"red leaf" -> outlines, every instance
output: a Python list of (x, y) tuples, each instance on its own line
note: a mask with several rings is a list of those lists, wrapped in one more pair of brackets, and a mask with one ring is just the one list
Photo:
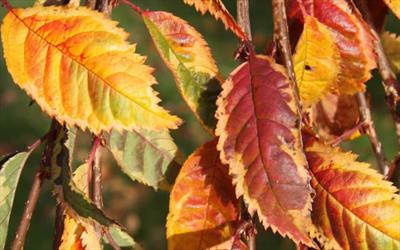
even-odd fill
[(239, 201), (236, 199), (234, 189), (228, 171), (228, 166), (222, 165), (219, 159), (219, 153), (216, 149), (216, 139), (205, 144), (193, 153), (184, 164), (177, 178), (170, 197), (170, 211), (168, 216), (167, 227), (168, 248), (177, 250), (188, 249), (221, 249), (221, 245), (225, 249), (229, 246), (236, 244), (235, 238), (237, 229), (239, 225)]
[(237, 196), (243, 195), (251, 213), (257, 212), (265, 228), (270, 227), (275, 231), (279, 231), (283, 236), (287, 235), (297, 242), (301, 241), (308, 245), (313, 245), (307, 233), (310, 225), (311, 191), (309, 184), (310, 178), (306, 169), (307, 164), (301, 148), (300, 132), (295, 126), (298, 122), (294, 100), (294, 93), (290, 87), (288, 78), (283, 67), (277, 64), (271, 58), (251, 54), (249, 61), (244, 63), (232, 72), (229, 78), (223, 85), (223, 91), (217, 102), (217, 116), (218, 120), (216, 134), (220, 136), (218, 148), (221, 152), (222, 161), (229, 164), (230, 172), (234, 179)]

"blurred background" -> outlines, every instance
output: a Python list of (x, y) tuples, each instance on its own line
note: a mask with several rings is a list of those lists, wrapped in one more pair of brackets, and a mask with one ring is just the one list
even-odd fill
[[(104, 151), (103, 164), (104, 188), (104, 200), (107, 213), (126, 227), (135, 240), (149, 250), (166, 249), (165, 227), (168, 208), (169, 194), (164, 191), (157, 191), (132, 181), (121, 173), (109, 153)], [(177, 144), (186, 156), (203, 143), (211, 139), (202, 129), (191, 114), (178, 93), (171, 74), (158, 56), (147, 31), (140, 17), (126, 6), (122, 5), (114, 9), (112, 17), (131, 34), (130, 41), (137, 44), (137, 52), (148, 56), (147, 63), (157, 69), (155, 73), (159, 83), (155, 88), (160, 92), (163, 106), (186, 121), (179, 129), (171, 132)], [(35, 105), (29, 106), (30, 99), (12, 80), (7, 71), (2, 55), (0, 61), (0, 155), (23, 149), (45, 133), (50, 125), (50, 119)], [(225, 78), (238, 64), (232, 58), (238, 42), (230, 32), (225, 30), (222, 23), (216, 21), (209, 15), (202, 16), (191, 7), (183, 4), (182, 0), (133, 0), (134, 3), (145, 9), (169, 11), (186, 20), (198, 30), (209, 44), (222, 74)], [(54, 229), (55, 201), (51, 193), (51, 185), (45, 184), (39, 202), (34, 214), (25, 247), (28, 250), (44, 250), (51, 249)], [(385, 105), (382, 87), (375, 71), (374, 76), (367, 84), (373, 109), (373, 116), (388, 159), (392, 159), (399, 147), (396, 143), (393, 123)], [(258, 52), (264, 52), (273, 32), (271, 6), (270, 0), (251, 0), (250, 10), (253, 39)], [(39, 163), (39, 151), (30, 158), (23, 171), (17, 191), (10, 223), (8, 242), (13, 239), (30, 186), (33, 174)], [(290, 240), (274, 235), (270, 229), (266, 231), (259, 227), (257, 239), (257, 249), (295, 249)], [(342, 146), (352, 150), (360, 155), (360, 159), (376, 165), (368, 140), (363, 136)], [(90, 145), (90, 137), (86, 132), (79, 135), (76, 165), (82, 163), (88, 157)], [(394, 32), (400, 33), (400, 23), (390, 12), (384, 29)], [(31, 6), (33, 1), (10, 0), (11, 5), (15, 7), (24, 7)], [(223, 1), (232, 14), (236, 13), (236, 0)], [(0, 8), (1, 19), (6, 14), (5, 8)]]

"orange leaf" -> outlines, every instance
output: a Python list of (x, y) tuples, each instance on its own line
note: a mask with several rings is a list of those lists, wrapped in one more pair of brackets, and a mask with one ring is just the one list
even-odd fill
[(143, 64), (146, 59), (135, 53), (135, 46), (129, 44), (126, 40), (128, 34), (121, 29), (116, 27), (116, 22), (107, 19), (100, 13), (81, 7), (74, 8), (62, 7), (34, 7), (26, 9), (11, 9), (3, 21), (1, 29), (4, 53), (8, 69), (13, 77), (14, 81), (30, 95), (40, 106), (45, 112), (54, 117), (60, 122), (87, 128), (96, 133), (113, 128), (121, 129), (142, 128), (152, 129), (169, 128), (176, 128), (179, 120), (157, 105), (159, 99), (151, 87), (156, 81), (151, 74), (153, 69)]
[(197, 11), (201, 12), (204, 15), (207, 11), (210, 13), (218, 20), (220, 19), (224, 24), (226, 29), (228, 29), (228, 28), (237, 36), (242, 40), (246, 39), (246, 35), (229, 12), (224, 5), (221, 0), (184, 0), (185, 3), (190, 5), (194, 5)]
[(228, 171), (228, 167), (221, 164), (219, 157), (219, 153), (216, 149), (216, 139), (205, 144), (193, 153), (184, 164), (177, 178), (170, 197), (169, 213), (167, 223), (167, 231), (168, 247), (170, 250), (193, 249), (214, 249), (221, 244), (227, 245), (226, 241), (232, 241), (238, 227), (239, 203), (235, 196), (234, 189)]
[(233, 71), (228, 79), (223, 85), (223, 91), (217, 102), (217, 116), (218, 120), (216, 134), (220, 136), (218, 146), (221, 153), (221, 158), (224, 163), (229, 163), (230, 172), (236, 185), (236, 194), (243, 197), (248, 206), (250, 213), (256, 211), (265, 228), (270, 227), (284, 236), (287, 235), (295, 241), (312, 246), (312, 242), (308, 235), (311, 225), (310, 213), (311, 205), (311, 189), (309, 184), (310, 178), (306, 169), (307, 163), (301, 147), (300, 131), (296, 128), (298, 121), (294, 99), (294, 95), (284, 68), (266, 56), (255, 56), (252, 52), (249, 60)]
[(370, 168), (369, 164), (356, 161), (357, 156), (349, 152), (343, 152), (338, 148), (325, 145), (309, 137), (306, 144), (306, 153), (313, 177), (312, 185), (316, 192), (316, 196), (313, 205), (312, 216), (314, 224), (318, 227), (320, 233), (327, 249), (338, 244), (343, 249), (383, 249), (388, 250), (400, 249), (400, 197), (397, 193), (398, 191), (390, 182), (383, 180), (383, 176)]

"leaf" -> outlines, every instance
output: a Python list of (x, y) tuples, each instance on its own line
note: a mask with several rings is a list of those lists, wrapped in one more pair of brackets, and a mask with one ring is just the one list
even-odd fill
[(337, 147), (331, 147), (309, 138), (306, 144), (306, 153), (313, 177), (312, 184), (317, 193), (313, 204), (312, 217), (314, 223), (327, 240), (326, 246), (338, 244), (344, 249), (383, 249), (387, 250), (400, 248), (400, 232), (399, 228), (400, 218), (400, 197), (397, 190), (390, 182), (383, 180), (383, 176), (370, 168), (369, 164), (356, 161), (357, 156), (349, 152), (343, 152)]
[(184, 3), (195, 7), (197, 11), (204, 15), (208, 11), (212, 15), (213, 15), (215, 19), (220, 20), (224, 23), (226, 29), (230, 29), (236, 36), (242, 40), (246, 40), (246, 35), (226, 8), (221, 0), (184, 0)]
[(127, 174), (130, 178), (151, 186), (157, 189), (160, 182), (164, 179), (169, 167), (174, 167), (175, 161), (175, 157), (177, 153), (177, 147), (167, 130), (156, 131), (142, 130), (132, 130), (131, 132), (125, 131), (121, 133), (117, 131), (113, 130), (107, 138), (107, 142), (106, 144), (112, 153), (123, 172)]
[(212, 56), (207, 44), (199, 33), (185, 21), (169, 13), (160, 11), (154, 12), (146, 11), (142, 13), (144, 21), (150, 33), (158, 51), (161, 56), (174, 75), (178, 87), (184, 99), (199, 121), (212, 133), (216, 123), (214, 114), (216, 109), (215, 101), (220, 91), (219, 83), (217, 79), (218, 69)]
[[(355, 9), (355, 7), (344, 0), (300, 0), (306, 6), (306, 14), (315, 17), (318, 21), (326, 26), (331, 32), (332, 37), (335, 38), (335, 43), (340, 53), (341, 62), (340, 65), (340, 72), (337, 81), (339, 83), (338, 88), (340, 94), (351, 95), (365, 90), (365, 82), (372, 77), (370, 71), (376, 67), (375, 61), (376, 57), (373, 48), (374, 38), (370, 32), (369, 27), (363, 20), (359, 13)], [(300, 15), (296, 9), (297, 1), (293, 1), (291, 13), (292, 18), (296, 18), (295, 14)], [(304, 18), (299, 19), (304, 21)]]
[(143, 64), (146, 59), (135, 53), (135, 45), (130, 45), (125, 39), (129, 36), (121, 29), (116, 27), (116, 23), (106, 18), (102, 14), (83, 7), (74, 8), (60, 7), (34, 7), (25, 9), (11, 9), (3, 21), (1, 29), (4, 53), (8, 69), (16, 83), (22, 88), (39, 104), (42, 109), (61, 123), (66, 123), (71, 126), (78, 125), (83, 129), (88, 128), (92, 132), (98, 134), (103, 130), (107, 131), (113, 128), (122, 129), (145, 128), (149, 129), (176, 128), (180, 120), (157, 105), (159, 99), (151, 87), (156, 81), (151, 74), (153, 69)]
[(0, 190), (1, 188), (0, 197), (0, 249), (5, 249), (5, 246), (7, 237), (9, 222), (16, 190), (21, 173), (24, 165), (31, 152), (19, 152), (7, 156), (0, 160)]
[(384, 0), (384, 1), (386, 4), (393, 12), (398, 19), (400, 19), (400, 0)]
[(228, 167), (222, 164), (219, 159), (219, 153), (216, 149), (216, 139), (205, 144), (194, 152), (185, 162), (179, 174), (170, 196), (169, 212), (167, 222), (167, 230), (168, 250), (195, 249), (215, 249), (216, 246), (230, 240), (235, 233), (238, 226), (239, 206), (239, 201), (236, 199), (234, 189), (228, 174)]
[[(136, 250), (142, 249), (129, 235), (120, 228), (116, 226), (110, 226), (109, 229), (110, 234), (113, 239), (117, 244), (119, 246), (123, 248), (129, 248), (138, 249)], [(104, 240), (107, 244), (108, 242), (108, 241), (106, 237), (103, 237)]]
[(311, 226), (310, 212), (311, 206), (311, 189), (309, 185), (310, 178), (306, 169), (307, 163), (302, 152), (300, 133), (297, 127), (298, 121), (293, 91), (290, 87), (288, 78), (283, 67), (275, 63), (271, 58), (263, 56), (256, 56), (251, 53), (249, 61), (242, 64), (232, 72), (229, 78), (223, 85), (223, 91), (217, 102), (217, 116), (218, 120), (216, 133), (219, 137), (218, 148), (221, 152), (221, 161), (229, 164), (230, 173), (236, 186), (236, 193), (239, 198), (242, 194), (250, 213), (256, 211), (265, 228), (270, 227), (284, 236), (287, 235), (294, 240), (312, 246), (312, 242), (308, 235), (308, 231)]
[(95, 249), (99, 250), (103, 248), (102, 247), (97, 237), (95, 229), (93, 225), (88, 222), (84, 222), (81, 220), (77, 219), (67, 211), (65, 213), (64, 222), (64, 226), (61, 244), (59, 248), (61, 250), (73, 250), (77, 249), (88, 250)]
[(392, 69), (395, 73), (396, 74), (400, 73), (400, 37), (395, 34), (387, 32), (383, 32), (381, 40), (382, 41), (382, 45), (384, 49), (386, 56), (387, 56), (390, 63)]
[(330, 91), (337, 89), (337, 80), (340, 69), (340, 54), (329, 29), (324, 25), (318, 22), (316, 18), (309, 16), (305, 18), (304, 30), (298, 42), (293, 60), (296, 79), (299, 86), (299, 90), (302, 103), (306, 108), (318, 101)]
[[(354, 128), (359, 124), (361, 120), (358, 103), (356, 96), (345, 96), (347, 95), (338, 96), (333, 94), (329, 94), (319, 102), (312, 107), (311, 114), (311, 121), (313, 126), (317, 128), (318, 134), (322, 140), (327, 141), (331, 141), (336, 139), (337, 137)], [(351, 138), (352, 139), (356, 137), (361, 134), (359, 132), (355, 132)]]

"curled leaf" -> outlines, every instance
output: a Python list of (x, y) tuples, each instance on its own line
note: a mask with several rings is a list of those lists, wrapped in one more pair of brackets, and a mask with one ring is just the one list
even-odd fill
[(182, 96), (195, 115), (204, 126), (212, 133), (216, 122), (214, 114), (216, 107), (215, 102), (220, 90), (219, 82), (217, 79), (218, 69), (208, 47), (206, 42), (196, 30), (185, 21), (169, 13), (160, 11), (146, 11), (142, 13), (144, 21), (161, 56), (174, 75), (178, 87)]
[(306, 16), (303, 32), (298, 42), (293, 60), (296, 79), (299, 86), (299, 90), (302, 103), (306, 108), (318, 101), (329, 92), (338, 88), (337, 87), (338, 75), (340, 71), (340, 54), (333, 37), (329, 29), (315, 18), (311, 16)]
[(309, 137), (305, 146), (307, 159), (312, 173), (312, 185), (316, 192), (316, 196), (313, 203), (312, 218), (318, 229), (318, 234), (327, 249), (339, 245), (341, 249), (382, 249), (389, 250), (400, 249), (400, 197), (396, 188), (389, 182), (384, 180), (383, 176), (379, 174), (366, 163), (356, 161), (357, 156), (349, 152), (343, 152), (338, 148), (325, 145)]
[(193, 153), (184, 164), (173, 188), (170, 197), (169, 215), (167, 221), (167, 229), (168, 249), (172, 250), (191, 249), (222, 249), (217, 247), (232, 245), (238, 224), (239, 208), (239, 201), (236, 199), (234, 189), (228, 171), (228, 166), (221, 164), (219, 157), (219, 153), (216, 148), (216, 139), (205, 144)]
[(229, 164), (230, 173), (236, 186), (236, 194), (243, 197), (251, 214), (256, 211), (265, 228), (270, 227), (284, 236), (287, 235), (296, 242), (302, 242), (308, 245), (313, 246), (312, 240), (307, 236), (311, 226), (310, 212), (311, 206), (311, 189), (309, 184), (310, 178), (306, 169), (307, 163), (301, 147), (300, 133), (297, 127), (297, 108), (295, 104), (293, 91), (290, 87), (289, 81), (284, 68), (266, 56), (256, 56), (251, 53), (248, 62), (244, 63), (234, 70), (223, 85), (223, 90), (218, 100), (217, 116), (218, 120), (216, 133), (219, 137), (218, 148), (221, 152), (221, 161)]
[(194, 5), (197, 11), (198, 11), (204, 15), (207, 11), (212, 15), (218, 20), (220, 19), (224, 24), (226, 29), (230, 29), (236, 36), (243, 40), (247, 37), (241, 28), (236, 22), (235, 20), (229, 12), (224, 5), (221, 0), (184, 0), (185, 3), (190, 5), (192, 6)]
[[(361, 121), (358, 102), (356, 96), (351, 96), (329, 94), (313, 106), (311, 112), (311, 121), (321, 139), (325, 141), (331, 141), (342, 135), (347, 131), (349, 131), (356, 127)], [(360, 134), (356, 131), (351, 137), (352, 139), (358, 136)]]
[(113, 128), (122, 129), (143, 128), (153, 129), (168, 128), (176, 128), (179, 123), (179, 119), (171, 115), (157, 104), (159, 100), (151, 85), (155, 83), (155, 79), (151, 74), (153, 69), (143, 64), (146, 59), (135, 53), (135, 45), (131, 45), (126, 41), (128, 34), (121, 29), (116, 27), (116, 23), (106, 18), (100, 13), (81, 7), (76, 8), (60, 7), (34, 7), (25, 9), (11, 9), (3, 21), (1, 31), (5, 57), (8, 69), (16, 83), (22, 88), (39, 104), (42, 109), (61, 123), (80, 126), (82, 129), (89, 128), (91, 132), (96, 133)]

